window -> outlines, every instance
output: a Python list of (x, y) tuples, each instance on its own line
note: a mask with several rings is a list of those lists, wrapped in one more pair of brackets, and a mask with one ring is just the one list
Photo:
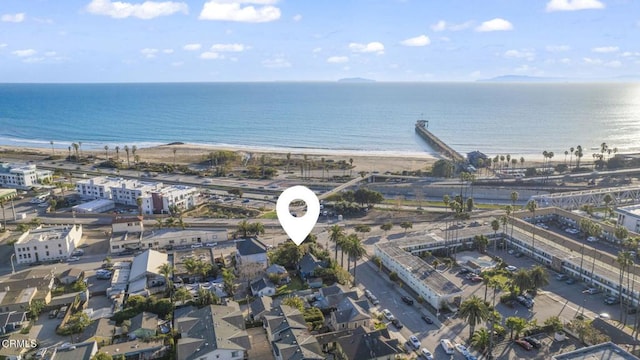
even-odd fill
[(45, 249), (48, 249), (48, 245), (45, 245)]
[(61, 244), (58, 244), (59, 249), (61, 246)]
[(59, 255), (62, 255), (62, 250), (59, 250)]

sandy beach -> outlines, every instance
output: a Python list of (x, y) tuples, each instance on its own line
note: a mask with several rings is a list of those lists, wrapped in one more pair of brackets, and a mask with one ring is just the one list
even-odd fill
[[(287, 154), (291, 153), (291, 159), (302, 159), (306, 156), (311, 161), (320, 162), (322, 158), (338, 162), (342, 160), (348, 162), (353, 159), (353, 171), (380, 172), (397, 172), (429, 169), (435, 161), (442, 158), (438, 155), (426, 152), (424, 154), (416, 153), (372, 152), (359, 151), (316, 149), (303, 149), (287, 150), (251, 148), (229, 147), (211, 145), (189, 144), (168, 144), (156, 146), (138, 148), (136, 153), (142, 162), (161, 163), (173, 163), (175, 155), (175, 163), (186, 165), (200, 162), (212, 152), (219, 150), (225, 150), (237, 152), (244, 156), (250, 156), (258, 158), (263, 155), (273, 158), (286, 158)], [(38, 147), (28, 147), (0, 145), (0, 160), (27, 159), (31, 156), (52, 156), (52, 148)], [(82, 157), (92, 155), (100, 159), (104, 159), (106, 155), (104, 150), (92, 149), (83, 150)], [(57, 156), (68, 156), (68, 150), (56, 148), (53, 152)], [(118, 157), (123, 160), (126, 156), (122, 145)], [(113, 159), (116, 155), (115, 149), (109, 148), (109, 157)]]

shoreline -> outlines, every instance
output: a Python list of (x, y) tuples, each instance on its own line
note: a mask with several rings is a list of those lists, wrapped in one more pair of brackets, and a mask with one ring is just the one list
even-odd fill
[[(185, 143), (175, 143), (138, 147), (136, 153), (142, 161), (157, 163), (174, 163), (184, 165), (200, 162), (204, 159), (213, 151), (232, 151), (242, 155), (255, 157), (264, 155), (275, 158), (286, 158), (287, 154), (291, 154), (291, 159), (300, 159), (306, 157), (310, 160), (315, 161), (327, 160), (353, 162), (353, 171), (382, 172), (396, 172), (420, 170), (425, 170), (431, 167), (435, 161), (443, 158), (440, 154), (431, 153), (351, 150), (292, 148), (265, 148), (250, 146), (216, 145)], [(52, 152), (57, 156), (64, 157), (68, 156), (68, 148), (55, 147), (55, 142), (53, 150), (50, 146), (32, 146), (0, 145), (0, 157), (11, 154), (8, 158), (18, 158), (30, 156), (51, 156)], [(92, 155), (101, 160), (105, 159), (106, 153), (104, 149), (95, 148), (81, 149), (82, 155)], [(109, 158), (116, 158), (115, 146), (109, 146)], [(121, 161), (127, 157), (122, 145), (119, 152), (119, 157)]]

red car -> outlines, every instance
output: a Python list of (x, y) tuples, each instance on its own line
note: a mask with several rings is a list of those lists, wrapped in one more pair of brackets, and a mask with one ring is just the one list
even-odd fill
[(524, 349), (528, 351), (532, 349), (533, 347), (530, 343), (522, 339), (517, 339), (513, 341)]

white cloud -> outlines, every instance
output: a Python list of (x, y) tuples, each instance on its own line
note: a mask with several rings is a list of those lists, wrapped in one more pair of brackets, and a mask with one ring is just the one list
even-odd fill
[(242, 44), (234, 43), (232, 44), (215, 44), (211, 46), (210, 50), (213, 52), (240, 52), (244, 51), (246, 47)]
[(614, 61), (611, 61), (604, 63), (604, 66), (614, 68), (618, 68), (622, 66), (622, 64), (621, 62), (617, 60), (612, 60)]
[(0, 21), (4, 22), (8, 22), (19, 23), (24, 21), (25, 19), (25, 13), (18, 13), (14, 14), (4, 14), (0, 17)]
[(546, 12), (563, 11), (573, 11), (591, 9), (601, 9), (605, 8), (605, 4), (598, 0), (550, 0), (546, 6)]
[(301, 14), (298, 14), (294, 15), (292, 19), (296, 22), (298, 22), (302, 20), (302, 16)]
[(215, 52), (205, 52), (201, 54), (198, 56), (202, 59), (211, 60), (219, 59), (223, 59), (225, 57)]
[(473, 25), (473, 21), (468, 21), (463, 23), (457, 24), (450, 24), (443, 20), (439, 20), (437, 23), (431, 25), (431, 29), (436, 32), (439, 32), (447, 30), (450, 31), (460, 31), (465, 30), (469, 28)]
[(45, 60), (45, 58), (41, 57), (28, 57), (23, 60), (24, 63), (37, 63)]
[(48, 57), (53, 57), (57, 55), (58, 54), (54, 51), (47, 51), (49, 52), (45, 52), (44, 55)]
[(193, 44), (188, 44), (184, 45), (183, 50), (188, 51), (197, 51), (201, 49), (201, 44), (197, 43), (191, 43)]
[(161, 51), (165, 54), (170, 54), (174, 53), (174, 50), (172, 49), (164, 49)]
[(426, 46), (430, 44), (431, 42), (428, 36), (424, 35), (419, 35), (419, 36), (411, 38), (406, 39), (402, 41), (401, 40), (401, 44), (405, 46), (418, 47)]
[(363, 53), (371, 53), (373, 52), (379, 55), (385, 54), (384, 53), (384, 46), (382, 43), (378, 42), (371, 42), (367, 44), (355, 43), (350, 43), (348, 48), (354, 52)]
[(4, 43), (0, 43), (0, 49), (4, 48), (8, 46), (8, 44)]
[(481, 32), (504, 31), (512, 30), (513, 26), (510, 22), (504, 19), (500, 18), (496, 18), (483, 22), (482, 24), (475, 28), (476, 31)]
[(140, 50), (140, 53), (147, 58), (155, 58), (157, 53), (159, 52), (159, 50), (154, 48), (145, 48)]
[(322, 50), (322, 48), (318, 47), (316, 49), (315, 47), (312, 51), (312, 53), (320, 53)]
[[(279, 19), (281, 15), (280, 9), (271, 5), (277, 3), (277, 0), (238, 0), (234, 1), (228, 0), (211, 0), (205, 3), (199, 17), (202, 20), (214, 20), (242, 22), (257, 23), (274, 21)], [(245, 3), (260, 5), (260, 6), (247, 5), (249, 6), (241, 6)]]
[(601, 53), (610, 53), (619, 51), (619, 48), (616, 46), (604, 46), (606, 47), (601, 47), (591, 48), (592, 52)]
[(86, 10), (90, 13), (97, 15), (104, 15), (119, 19), (123, 18), (134, 17), (147, 20), (162, 16), (166, 16), (181, 12), (188, 15), (188, 5), (183, 2), (163, 1), (165, 2), (148, 1), (138, 4), (117, 1), (113, 2), (110, 0), (93, 0), (86, 6)]
[(602, 64), (602, 60), (595, 58), (584, 57), (583, 60), (586, 64), (594, 65), (598, 65)]
[(327, 58), (327, 62), (330, 63), (345, 63), (349, 61), (349, 58), (346, 56), (334, 56)]
[(287, 68), (292, 66), (292, 64), (281, 56), (277, 56), (271, 59), (266, 59), (262, 61), (262, 65), (265, 67), (270, 68)]
[[(640, 52), (631, 52), (628, 51), (621, 53), (620, 56), (625, 57), (631, 57), (640, 56)], [(1, 45), (0, 45), (1, 48), (3, 46)]]
[(36, 54), (37, 52), (36, 50), (32, 49), (25, 49), (21, 50), (16, 50), (11, 53), (14, 55), (20, 57), (30, 57)]
[(531, 49), (525, 49), (519, 50), (511, 49), (513, 50), (508, 50), (504, 52), (504, 56), (507, 58), (522, 58), (526, 59), (530, 61), (534, 60), (535, 56), (535, 51)]
[(551, 52), (563, 52), (568, 51), (572, 48), (570, 46), (566, 45), (549, 45), (545, 47), (546, 51)]

